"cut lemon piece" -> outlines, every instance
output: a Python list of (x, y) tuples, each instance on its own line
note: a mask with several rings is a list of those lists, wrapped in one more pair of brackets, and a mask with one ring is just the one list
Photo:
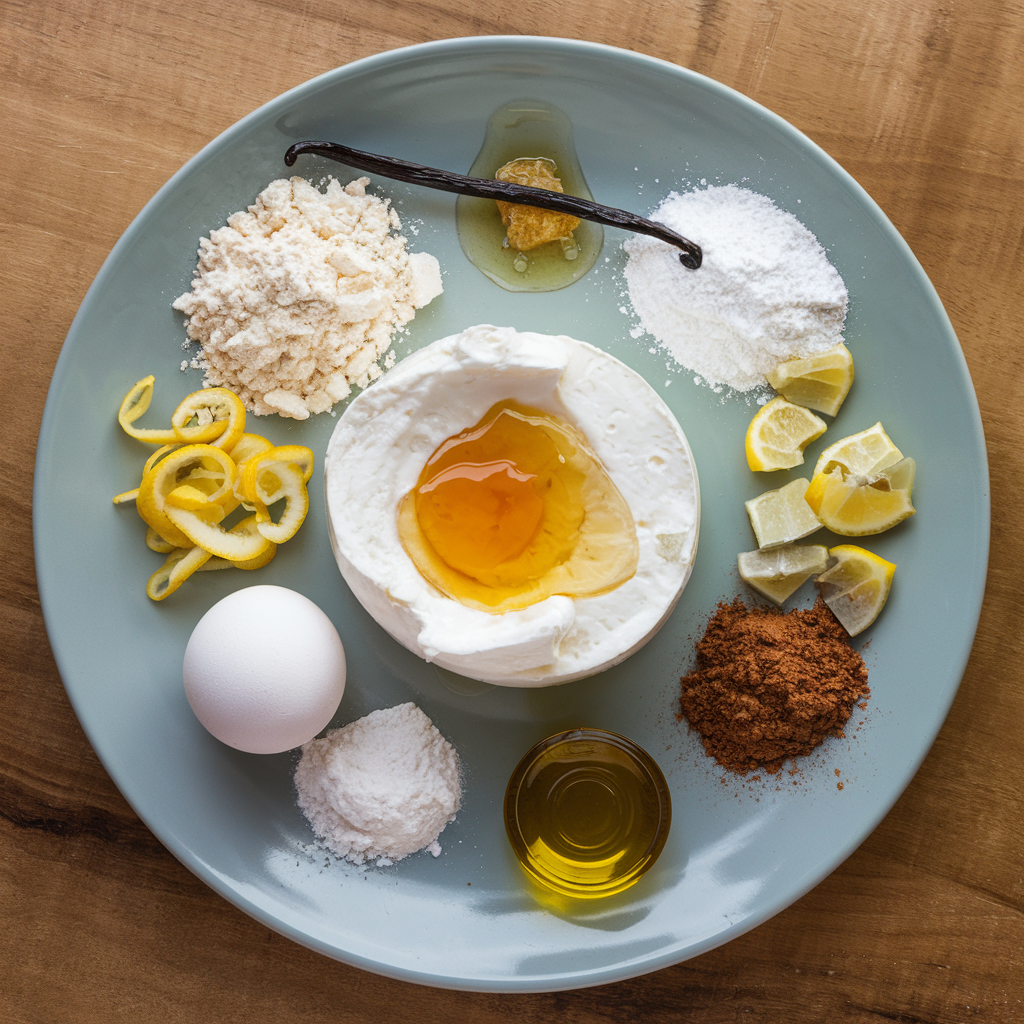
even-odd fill
[(819, 457), (815, 466), (814, 475), (828, 471), (836, 466), (841, 467), (845, 472), (865, 476), (894, 464), (903, 458), (901, 451), (896, 447), (886, 433), (880, 421), (869, 429), (842, 439), (825, 449)]
[(807, 357), (789, 360), (780, 364), (767, 375), (767, 380), (776, 391), (789, 402), (833, 416), (837, 414), (851, 387), (854, 377), (854, 369), (852, 357), (844, 344), (840, 343), (828, 351)]
[(775, 398), (762, 407), (752, 419), (746, 434), (745, 448), (749, 468), (755, 471), (772, 471), (791, 468), (804, 463), (803, 450), (813, 440), (820, 436), (827, 428), (826, 423), (807, 409), (787, 401), (783, 398)]
[(806, 537), (821, 528), (821, 523), (811, 510), (804, 497), (809, 482), (803, 478), (798, 478), (781, 488), (765, 492), (757, 497), (746, 502), (745, 506), (760, 549), (778, 547)]
[(860, 547), (852, 545), (841, 545), (830, 549), (829, 554), (836, 560), (836, 564), (818, 577), (816, 581), (825, 602), (851, 636), (857, 635), (874, 622), (887, 600), (896, 565)]
[(865, 476), (852, 473), (846, 475), (839, 466), (813, 476), (804, 499), (824, 526), (841, 536), (860, 536), (877, 534), (889, 529), (915, 513), (911, 498), (916, 466), (913, 459), (906, 458), (875, 473)]
[(134, 438), (148, 443), (163, 444), (173, 443), (178, 440), (173, 429), (164, 430), (137, 428), (133, 425), (149, 408), (152, 398), (155, 378), (151, 375), (137, 382), (129, 391), (123, 400), (118, 413), (118, 422), (124, 431)]
[(231, 451), (244, 432), (246, 413), (241, 399), (227, 388), (215, 387), (198, 391), (186, 396), (172, 415), (171, 423), (178, 440), (187, 443), (208, 443), (227, 452)]
[(210, 553), (199, 547), (193, 547), (186, 549), (173, 549), (161, 568), (151, 576), (147, 584), (147, 596), (156, 601), (162, 600), (178, 589), (182, 584), (187, 579), (210, 558)]
[(824, 572), (828, 564), (828, 551), (823, 545), (784, 545), (777, 548), (740, 553), (737, 560), (740, 577), (754, 589), (780, 606), (813, 575)]

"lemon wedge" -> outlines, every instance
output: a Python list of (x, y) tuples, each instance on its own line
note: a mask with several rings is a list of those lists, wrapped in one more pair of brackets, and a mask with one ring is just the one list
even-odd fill
[(781, 398), (775, 398), (762, 407), (751, 420), (746, 436), (745, 448), (749, 468), (755, 471), (772, 471), (791, 468), (804, 463), (803, 450), (810, 442), (823, 434), (827, 427), (826, 423), (807, 409)]
[(822, 524), (812, 511), (805, 498), (809, 482), (803, 478), (799, 478), (778, 489), (768, 491), (744, 503), (760, 549), (773, 548), (799, 540), (819, 530)]
[(829, 554), (837, 563), (815, 580), (825, 602), (851, 636), (857, 635), (874, 622), (887, 601), (896, 565), (858, 546), (842, 545), (830, 549)]
[(903, 458), (902, 452), (891, 441), (880, 422), (866, 430), (839, 440), (824, 450), (816, 462), (814, 474), (827, 472), (835, 466), (840, 466), (845, 472), (866, 476), (894, 464)]
[(776, 391), (789, 402), (832, 416), (836, 415), (847, 395), (854, 380), (854, 369), (852, 357), (844, 344), (840, 343), (833, 348), (821, 353), (807, 357), (789, 360), (780, 364), (767, 375), (767, 380)]
[(828, 551), (823, 545), (791, 545), (740, 553), (737, 558), (738, 568), (741, 578), (754, 589), (780, 606), (813, 575), (824, 572), (828, 564)]
[(839, 465), (813, 476), (805, 496), (806, 503), (825, 527), (842, 536), (874, 535), (888, 530), (915, 513), (911, 499), (916, 467), (913, 459), (905, 458), (869, 475), (845, 473)]

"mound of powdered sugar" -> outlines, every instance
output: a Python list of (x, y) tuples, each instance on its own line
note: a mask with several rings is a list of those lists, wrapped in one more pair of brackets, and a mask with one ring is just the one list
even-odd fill
[(191, 365), (205, 370), (204, 384), (225, 386), (240, 396), (247, 408), (258, 415), (276, 413), (299, 420), (327, 410), (350, 393), (352, 385), (363, 387), (382, 373), (377, 361), (391, 346), (392, 333), (443, 290), (437, 260), (428, 253), (408, 253), (397, 216), (386, 201), (364, 192), (369, 179), (363, 177), (343, 187), (332, 178), (323, 193), (300, 176), (271, 182), (247, 210), (230, 215), (227, 224), (200, 241), (199, 260), (190, 291), (174, 301), (173, 306), (188, 315), (187, 334), (203, 348)]
[(298, 804), (318, 836), (332, 851), (356, 864), (375, 859), (379, 865), (390, 864), (424, 848), (437, 857), (442, 850), (436, 839), (461, 807), (460, 765), (456, 752), (417, 705), (411, 702), (375, 712), (305, 744), (295, 774)]
[(623, 245), (628, 255), (625, 273), (630, 299), (643, 329), (654, 337), (673, 359), (712, 386), (725, 385), (744, 392), (765, 384), (765, 377), (780, 361), (824, 351), (841, 342), (848, 301), (847, 288), (814, 235), (791, 214), (778, 208), (769, 198), (731, 184), (669, 195), (649, 216), (702, 246), (704, 264), (694, 272), (679, 263), (678, 250), (649, 236), (634, 235)]

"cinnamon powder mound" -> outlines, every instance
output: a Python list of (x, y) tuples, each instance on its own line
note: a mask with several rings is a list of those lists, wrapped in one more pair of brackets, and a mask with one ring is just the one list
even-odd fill
[(747, 607), (741, 599), (720, 603), (697, 647), (697, 670), (681, 679), (680, 713), (701, 736), (706, 753), (726, 768), (743, 774), (761, 768), (771, 773), (779, 772), (785, 760), (809, 753), (829, 735), (842, 736), (854, 703), (869, 694), (867, 669), (860, 655), (849, 645), (847, 632), (820, 598), (812, 609), (786, 612), (764, 607)]

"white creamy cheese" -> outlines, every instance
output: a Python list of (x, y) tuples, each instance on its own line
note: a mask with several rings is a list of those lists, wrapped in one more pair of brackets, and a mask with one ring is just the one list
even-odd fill
[[(324, 464), (330, 534), (341, 573), (363, 607), (399, 642), (428, 661), (469, 677), (501, 685), (542, 686), (589, 676), (622, 661), (646, 643), (667, 619), (691, 573), (699, 533), (699, 495), (696, 471), (685, 435), (666, 404), (638, 374), (599, 348), (573, 339), (481, 325), (435, 342), (408, 357), (350, 403), (334, 431)], [(566, 419), (581, 431), (628, 503), (638, 529), (639, 561), (635, 576), (607, 594), (579, 599), (556, 595), (527, 608), (498, 615), (469, 608), (440, 593), (422, 577), (400, 543), (397, 524), (398, 502), (414, 487), (426, 461), (443, 440), (478, 422), (495, 403), (510, 398)]]

